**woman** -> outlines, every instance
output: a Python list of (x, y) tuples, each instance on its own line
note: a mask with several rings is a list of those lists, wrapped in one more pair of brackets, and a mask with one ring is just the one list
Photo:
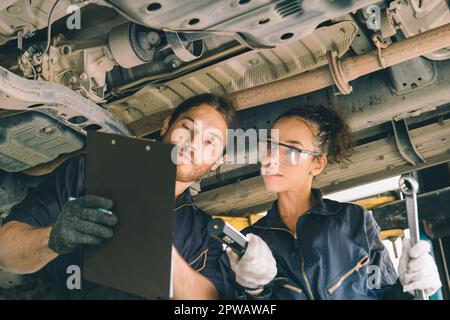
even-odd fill
[[(359, 205), (323, 199), (321, 191), (312, 187), (313, 179), (321, 173), (329, 160), (341, 161), (347, 158), (353, 145), (353, 140), (350, 129), (337, 112), (329, 108), (317, 106), (296, 108), (280, 116), (273, 125), (272, 137), (260, 145), (263, 151), (261, 170), (267, 191), (277, 193), (278, 197), (266, 216), (243, 232), (252, 239), (263, 239), (259, 241), (252, 241), (252, 255), (246, 254), (239, 260), (233, 252), (227, 250), (236, 281), (243, 288), (247, 298), (255, 297), (277, 299), (406, 299), (414, 297), (405, 291), (424, 289), (429, 296), (441, 287), (436, 265), (429, 254), (430, 248), (427, 242), (420, 242), (410, 249), (409, 240), (405, 239), (399, 270), (400, 276), (399, 280), (388, 253), (380, 239), (379, 227), (370, 213)], [(267, 244), (275, 260), (268, 255)], [(271, 281), (276, 274), (276, 281)]]

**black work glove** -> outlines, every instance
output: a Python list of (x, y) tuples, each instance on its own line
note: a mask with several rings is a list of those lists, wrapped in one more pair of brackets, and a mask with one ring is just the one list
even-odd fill
[(77, 246), (86, 244), (93, 245), (101, 244), (106, 239), (113, 238), (113, 231), (112, 227), (117, 224), (118, 220), (117, 215), (104, 213), (98, 210), (99, 208), (109, 210), (113, 207), (113, 201), (98, 196), (86, 195), (75, 200), (68, 202), (63, 208), (61, 213), (51, 231), (48, 244), (49, 248), (59, 254), (65, 254), (74, 250)]

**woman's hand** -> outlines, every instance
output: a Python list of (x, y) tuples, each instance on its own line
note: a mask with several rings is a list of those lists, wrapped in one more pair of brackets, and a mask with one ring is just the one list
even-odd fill
[(264, 290), (262, 287), (270, 283), (274, 279), (277, 274), (277, 269), (276, 262), (270, 249), (264, 240), (258, 236), (253, 234), (247, 234), (248, 244), (247, 249), (241, 258), (229, 248), (227, 248), (227, 253), (229, 257), (232, 270), (235, 274), (237, 283), (243, 287), (247, 288), (246, 292), (252, 295), (258, 295)]
[(426, 295), (429, 296), (433, 295), (442, 285), (439, 276), (438, 270), (433, 258), (430, 254), (431, 247), (427, 241), (420, 241), (411, 248), (411, 243), (409, 238), (403, 238), (403, 249), (399, 264), (399, 278), (404, 288), (404, 292), (409, 292), (413, 294), (413, 290), (424, 290)]

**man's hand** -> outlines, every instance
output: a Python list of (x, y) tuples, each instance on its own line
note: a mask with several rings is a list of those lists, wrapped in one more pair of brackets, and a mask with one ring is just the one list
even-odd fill
[(214, 286), (205, 276), (191, 268), (179, 253), (175, 246), (172, 246), (173, 279), (173, 298), (176, 300), (210, 300), (218, 298), (218, 292)]
[(439, 276), (438, 270), (433, 258), (429, 253), (431, 249), (429, 243), (426, 241), (420, 241), (411, 248), (411, 243), (409, 238), (403, 238), (403, 249), (399, 264), (399, 278), (404, 288), (404, 292), (409, 292), (413, 294), (413, 290), (424, 290), (426, 295), (429, 296), (433, 295), (442, 285)]
[(96, 196), (91, 195), (87, 195), (71, 201), (66, 204), (51, 231), (48, 244), (49, 248), (59, 254), (65, 254), (74, 250), (77, 246), (85, 244), (96, 245), (101, 244), (105, 239), (113, 238), (113, 232), (112, 227), (117, 224), (118, 218), (113, 214), (104, 213), (96, 209), (103, 209), (110, 210), (114, 206), (111, 200)]
[(248, 245), (244, 255), (239, 260), (239, 256), (229, 248), (227, 248), (227, 253), (229, 257), (232, 270), (235, 274), (237, 283), (243, 287), (249, 289), (245, 291), (252, 295), (257, 295), (264, 291), (262, 287), (270, 283), (277, 276), (277, 269), (276, 262), (270, 249), (264, 240), (262, 240), (259, 236), (252, 234), (248, 234), (247, 237), (248, 241)]

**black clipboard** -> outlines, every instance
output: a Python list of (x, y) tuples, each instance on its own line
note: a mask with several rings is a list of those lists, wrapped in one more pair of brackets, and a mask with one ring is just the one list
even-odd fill
[(149, 299), (171, 298), (171, 263), (174, 199), (176, 167), (171, 159), (172, 145), (145, 139), (133, 138), (98, 132), (89, 132), (87, 138), (87, 161), (86, 175), (87, 193), (107, 197), (114, 201), (113, 211), (119, 218), (114, 237), (100, 246), (85, 246), (83, 277), (87, 280)]

